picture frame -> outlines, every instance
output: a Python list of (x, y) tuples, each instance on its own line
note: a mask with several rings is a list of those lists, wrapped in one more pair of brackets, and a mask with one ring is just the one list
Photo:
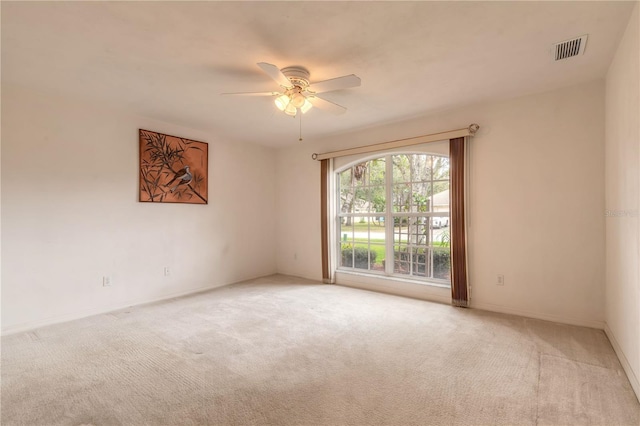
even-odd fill
[(143, 129), (139, 129), (139, 155), (140, 163), (139, 186), (139, 202), (208, 204), (208, 143), (161, 133)]

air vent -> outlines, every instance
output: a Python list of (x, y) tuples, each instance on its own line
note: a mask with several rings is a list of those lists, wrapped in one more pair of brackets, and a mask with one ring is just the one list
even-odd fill
[(557, 61), (580, 55), (584, 53), (588, 35), (583, 35), (583, 36), (569, 40), (558, 43), (554, 45), (554, 49), (555, 61)]

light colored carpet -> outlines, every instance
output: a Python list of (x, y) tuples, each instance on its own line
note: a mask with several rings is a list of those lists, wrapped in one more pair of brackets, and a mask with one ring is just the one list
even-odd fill
[(603, 331), (460, 308), (336, 286), (324, 285), (284, 276), (272, 276), (188, 297), (124, 310), (2, 338), (2, 425), (461, 425), (524, 425), (613, 424), (637, 426), (640, 422), (640, 407)]

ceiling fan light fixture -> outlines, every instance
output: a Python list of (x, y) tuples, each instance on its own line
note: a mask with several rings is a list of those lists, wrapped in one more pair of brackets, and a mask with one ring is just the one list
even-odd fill
[(290, 103), (289, 103), (284, 110), (285, 114), (289, 115), (290, 116), (295, 116), (297, 113), (297, 108)]
[(274, 102), (278, 109), (284, 112), (290, 103), (290, 98), (286, 95), (282, 95), (278, 97), (277, 97)]
[(304, 104), (306, 100), (305, 96), (298, 92), (295, 93), (291, 95), (291, 104), (296, 108), (301, 108)]
[(300, 108), (301, 112), (304, 113), (308, 112), (312, 107), (311, 101), (310, 103), (309, 100), (305, 98), (303, 105)]

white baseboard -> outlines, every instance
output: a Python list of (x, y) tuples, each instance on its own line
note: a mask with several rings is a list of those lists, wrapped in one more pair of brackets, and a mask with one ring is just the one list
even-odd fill
[(281, 275), (290, 276), (290, 277), (299, 278), (316, 282), (321, 283), (324, 281), (322, 277), (313, 276), (290, 271), (278, 270), (279, 271), (275, 274)]
[(478, 302), (475, 302), (472, 298), (471, 303), (471, 308), (488, 311), (515, 315), (523, 317), (531, 318), (549, 321), (559, 323), (594, 328), (602, 330), (605, 324), (603, 321), (599, 321), (549, 314), (540, 313), (528, 311), (516, 308), (512, 308), (494, 304)]
[[(390, 284), (381, 283), (374, 278), (343, 273), (340, 273), (337, 279), (337, 284), (361, 289), (408, 297), (424, 300), (447, 304), (451, 304), (451, 296), (450, 289), (444, 289), (433, 286), (419, 284), (403, 283), (398, 282)], [(472, 298), (470, 308), (494, 312), (514, 315), (565, 324), (600, 329), (604, 328), (604, 322), (570, 317), (533, 312), (494, 304), (484, 303), (476, 303)]]
[(243, 279), (229, 283), (216, 284), (170, 293), (150, 299), (121, 301), (109, 306), (82, 310), (70, 313), (27, 322), (2, 328), (1, 335), (4, 336), (23, 332), (46, 326), (52, 325), (107, 313), (130, 307), (163, 301), (208, 291), (217, 288), (261, 277), (262, 276), (243, 278)]
[[(451, 297), (450, 290), (427, 285), (406, 283), (403, 287), (397, 283), (391, 284), (384, 284), (362, 277), (349, 277), (347, 274), (341, 273), (337, 280), (337, 284), (362, 289), (430, 301), (447, 304), (451, 304)], [(472, 300), (470, 308), (531, 318), (544, 320), (559, 323), (594, 328), (602, 330), (604, 327), (604, 322), (600, 321), (547, 314), (534, 312), (487, 303), (477, 303)]]
[(636, 395), (636, 397), (640, 402), (640, 382), (637, 377), (630, 364), (626, 356), (622, 350), (613, 332), (605, 322), (604, 331), (612, 345), (617, 356), (625, 372), (634, 391)]

